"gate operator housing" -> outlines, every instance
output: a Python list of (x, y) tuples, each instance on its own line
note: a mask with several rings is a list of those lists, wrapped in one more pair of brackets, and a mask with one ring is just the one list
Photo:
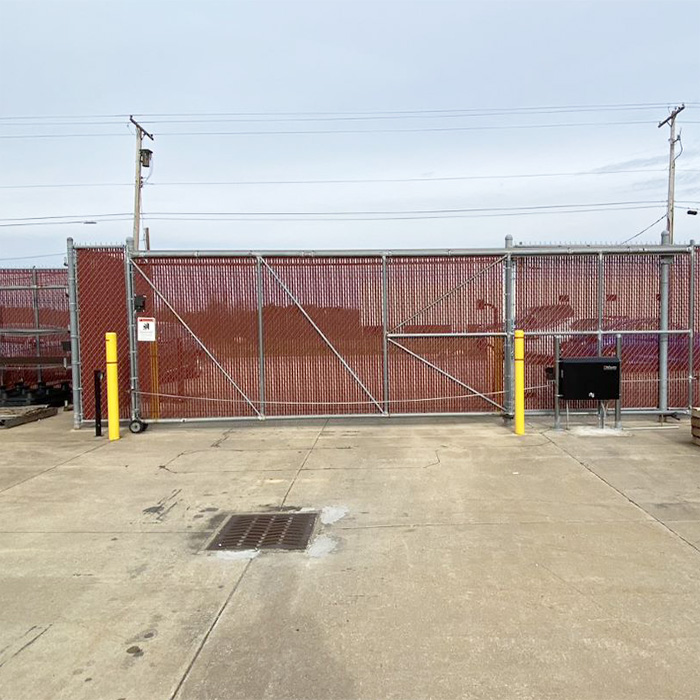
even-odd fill
[(559, 396), (564, 400), (595, 400), (599, 401), (616, 400), (620, 399), (620, 359), (610, 357), (586, 357), (584, 358), (565, 358), (559, 360)]

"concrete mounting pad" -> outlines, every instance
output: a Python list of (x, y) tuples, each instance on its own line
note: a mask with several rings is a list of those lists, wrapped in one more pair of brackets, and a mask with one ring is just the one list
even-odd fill
[[(549, 430), (545, 422), (530, 422), (526, 436), (518, 439), (497, 418), (156, 426), (113, 443), (70, 428), (69, 414), (4, 433), (0, 458), (0, 700), (161, 700), (430, 698), (628, 700), (697, 698), (700, 678), (700, 450), (691, 443), (688, 423), (656, 430), (652, 419), (629, 422), (621, 435)], [(322, 511), (310, 549), (303, 552), (215, 552), (205, 548), (229, 513), (262, 512), (282, 506)]]

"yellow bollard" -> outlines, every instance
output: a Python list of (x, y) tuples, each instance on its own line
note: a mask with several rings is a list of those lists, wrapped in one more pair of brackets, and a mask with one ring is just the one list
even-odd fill
[(524, 390), (525, 386), (524, 375), (524, 332), (516, 329), (514, 343), (514, 383), (515, 387), (514, 408), (514, 423), (516, 435), (524, 435), (525, 431), (525, 419), (524, 415), (525, 405), (525, 397)]
[(116, 333), (110, 332), (105, 334), (106, 348), (106, 368), (107, 388), (108, 410), (108, 435), (111, 442), (120, 438), (119, 415), (119, 398), (117, 354), (117, 337)]

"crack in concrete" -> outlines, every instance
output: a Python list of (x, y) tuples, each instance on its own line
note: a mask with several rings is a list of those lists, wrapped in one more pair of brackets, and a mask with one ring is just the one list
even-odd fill
[(33, 479), (43, 475), (66, 464), (71, 461), (79, 458), (89, 453), (97, 450), (109, 444), (110, 443), (104, 443), (92, 447), (76, 455), (73, 455), (65, 460), (25, 479), (12, 485), (0, 490), (0, 494), (2, 494)]
[(650, 519), (657, 523), (674, 536), (700, 554), (700, 548), (677, 532), (671, 527), (648, 511), (642, 506), (595, 471), (593, 467), (589, 465), (584, 461), (556, 442), (548, 435), (544, 433), (545, 437), (562, 452), (571, 458), (580, 465), (588, 472), (626, 500), (631, 505), (645, 514)]
[(229, 594), (215, 616), (211, 624), (207, 630), (193, 656), (176, 686), (169, 700), (175, 700), (187, 678), (191, 672), (193, 667), (226, 608), (230, 603), (241, 584), (252, 563), (253, 559), (249, 559), (240, 576)]
[(313, 444), (306, 455), (292, 480), (289, 487), (282, 500), (280, 505), (284, 506), (289, 495), (305, 465), (317, 444), (322, 434), (330, 421), (326, 419)]

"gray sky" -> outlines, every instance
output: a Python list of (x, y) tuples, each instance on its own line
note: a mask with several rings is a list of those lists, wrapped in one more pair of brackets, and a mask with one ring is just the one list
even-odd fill
[[(7, 261), (12, 257), (61, 253), (68, 235), (82, 242), (123, 241), (132, 231), (134, 138), (124, 115), (133, 113), (156, 133), (154, 166), (144, 190), (144, 210), (155, 247), (261, 249), (284, 248), (378, 248), (471, 247), (501, 245), (507, 232), (520, 242), (625, 240), (664, 214), (669, 129), (655, 126), (677, 102), (690, 104), (679, 119), (684, 151), (678, 162), (677, 199), (682, 206), (700, 203), (700, 2), (482, 2), (319, 0), (138, 1), (0, 0), (0, 259), (0, 265), (27, 265), (34, 261)], [(676, 240), (700, 239), (700, 219), (677, 209)], [(17, 226), (10, 219), (60, 216), (100, 223)], [(534, 107), (652, 105), (637, 109), (554, 111)], [(623, 203), (590, 211), (516, 208)], [(658, 240), (661, 222), (636, 241)], [(227, 221), (185, 221), (213, 213)], [(60, 264), (60, 256), (35, 259), (41, 265)], [(350, 221), (338, 219), (338, 212), (363, 212)]]

